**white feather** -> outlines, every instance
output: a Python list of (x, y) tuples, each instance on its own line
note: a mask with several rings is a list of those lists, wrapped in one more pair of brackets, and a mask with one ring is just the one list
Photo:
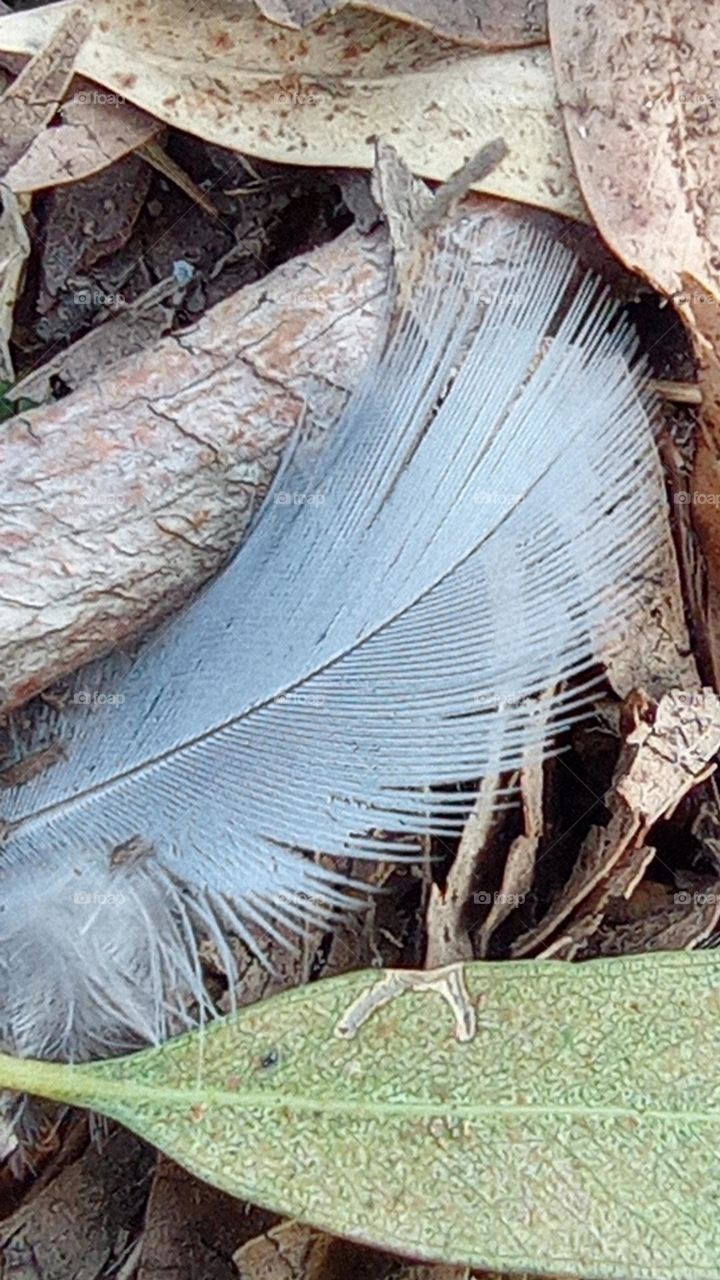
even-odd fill
[[(77, 677), (88, 704), (63, 724), (67, 758), (8, 795), (9, 836), (1, 864), (0, 960), (5, 994), (0, 1031), (20, 1053), (82, 1057), (140, 1039), (159, 1039), (181, 1019), (185, 993), (202, 991), (195, 936), (210, 931), (230, 966), (224, 935), (230, 929), (256, 948), (258, 927), (283, 935), (331, 913), (347, 897), (348, 881), (307, 858), (303, 850), (355, 857), (413, 855), (419, 834), (456, 831), (473, 801), (473, 779), (516, 766), (545, 733), (547, 704), (535, 715), (535, 696), (580, 674), (593, 659), (598, 640), (628, 621), (635, 583), (658, 536), (664, 495), (648, 405), (638, 374), (630, 371), (636, 341), (594, 281), (587, 279), (558, 320), (558, 308), (577, 265), (568, 251), (529, 232), (519, 233), (505, 284), (483, 308), (473, 270), (474, 230), (463, 227), (447, 238), (380, 355), (364, 373), (339, 423), (322, 445), (301, 440), (280, 474), (251, 535), (224, 573), (120, 675), (113, 664)], [(572, 720), (589, 691), (558, 689), (550, 710), (556, 733)], [(136, 837), (153, 850), (128, 864), (112, 852)], [(468, 787), (429, 794), (426, 788), (452, 781)]]

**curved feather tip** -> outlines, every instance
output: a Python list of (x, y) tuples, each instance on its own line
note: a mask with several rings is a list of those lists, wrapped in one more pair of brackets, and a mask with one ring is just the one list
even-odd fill
[[(164, 1036), (184, 1020), (188, 992), (203, 1000), (196, 939), (209, 933), (231, 971), (228, 931), (258, 950), (261, 930), (282, 938), (328, 916), (348, 899), (349, 881), (306, 855), (319, 852), (354, 858), (413, 856), (421, 833), (455, 833), (472, 803), (472, 782), (487, 772), (506, 771), (546, 746), (547, 721), (559, 732), (576, 716), (589, 689), (566, 683), (587, 669), (601, 641), (628, 622), (636, 579), (660, 534), (664, 494), (643, 378), (632, 367), (636, 340), (592, 278), (565, 298), (576, 264), (567, 250), (531, 232), (519, 233), (502, 285), (485, 301), (476, 265), (477, 231), (461, 223), (437, 249), (433, 262), (321, 448), (302, 440), (282, 469), (251, 534), (223, 574), (123, 672), (114, 661), (78, 674), (67, 712), (59, 719), (62, 759), (7, 795), (8, 836), (2, 862), (0, 948), (3, 979), (2, 1038), (23, 1054), (81, 1058)], [(427, 792), (439, 784), (466, 781), (466, 789)], [(554, 691), (538, 717), (536, 697)]]

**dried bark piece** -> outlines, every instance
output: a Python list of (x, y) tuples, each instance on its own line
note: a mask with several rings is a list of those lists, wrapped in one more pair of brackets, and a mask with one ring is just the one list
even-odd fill
[(484, 851), (500, 820), (497, 805), (499, 777), (488, 777), (483, 780), (472, 811), (465, 824), (458, 848), (443, 890), (436, 884), (431, 885), (426, 917), (427, 943), (425, 967), (431, 969), (473, 958), (473, 950), (466, 917)]
[(499, 892), (494, 895), (491, 908), (478, 933), (480, 957), (486, 956), (490, 939), (498, 927), (525, 898), (532, 888), (539, 844), (543, 833), (543, 765), (539, 763), (521, 770), (520, 785), (524, 826), (524, 831), (512, 841), (508, 853)]
[(18, 704), (82, 662), (125, 641), (183, 603), (236, 546), (277, 465), (282, 447), (306, 407), (321, 424), (334, 421), (379, 330), (388, 261), (387, 240), (380, 234), (362, 239), (350, 231), (337, 241), (289, 263), (258, 284), (242, 290), (206, 313), (196, 326), (112, 367), (100, 385), (93, 380), (58, 403), (9, 420), (0, 436), (0, 465), (4, 479), (0, 503), (0, 704)]
[[(720, 748), (720, 699), (709, 688), (701, 691), (677, 691), (664, 695), (656, 706), (639, 696), (630, 707), (635, 722), (626, 736), (611, 788), (604, 800), (612, 815), (607, 828), (593, 828), (584, 842), (570, 880), (539, 926), (518, 939), (511, 950), (514, 955), (536, 954), (563, 925), (563, 946), (573, 941), (572, 925), (565, 924), (573, 913), (579, 915), (578, 940), (588, 933), (588, 918), (593, 920), (615, 893), (632, 892), (653, 851), (646, 849), (647, 837), (655, 822), (672, 812), (684, 795), (714, 771), (713, 759)], [(552, 950), (557, 943), (546, 947), (547, 953)]]

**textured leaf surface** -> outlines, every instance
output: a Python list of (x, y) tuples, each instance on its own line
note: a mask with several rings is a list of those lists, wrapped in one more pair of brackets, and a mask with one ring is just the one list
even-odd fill
[(368, 970), (291, 991), (197, 1032), (132, 1057), (77, 1068), (0, 1058), (0, 1081), (92, 1107), (123, 1122), (201, 1177), (230, 1192), (335, 1232), (416, 1255), (490, 1267), (634, 1280), (675, 1280), (718, 1275), (720, 1260), (718, 1204), (720, 1104), (717, 1063), (720, 1044), (720, 955), (709, 952), (661, 954), (573, 966), (556, 962), (478, 963), (464, 967), (465, 984), (478, 1026), (467, 1042), (454, 1038), (454, 1014), (436, 992), (413, 990), (372, 1013), (351, 1039), (338, 1035), (338, 1023), (384, 979)]
[[(262, 18), (251, 3), (223, 0), (199, 7), (194, 0), (93, 0), (94, 29), (78, 54), (77, 70), (105, 87), (118, 102), (126, 99), (170, 125), (236, 151), (297, 164), (369, 168), (374, 162), (374, 137), (389, 137), (416, 174), (445, 179), (491, 138), (502, 137), (507, 144), (507, 159), (477, 188), (581, 218), (587, 214), (574, 177), (556, 96), (549, 52), (545, 46), (492, 53), (451, 46), (428, 33), (375, 13), (344, 11), (305, 31), (288, 30)], [(0, 18), (0, 50), (34, 53), (49, 41), (69, 5), (65, 2)]]

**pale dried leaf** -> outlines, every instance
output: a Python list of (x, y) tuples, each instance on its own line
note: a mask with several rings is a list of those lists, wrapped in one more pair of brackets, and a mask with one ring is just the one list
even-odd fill
[(668, 0), (661, 13), (654, 4), (632, 7), (618, 0), (590, 8), (581, 0), (549, 0), (550, 32), (559, 92), (581, 188), (600, 231), (619, 257), (632, 269), (670, 297), (689, 328), (699, 362), (705, 428), (699, 442), (692, 488), (693, 520), (708, 562), (711, 593), (707, 621), (709, 646), (716, 674), (720, 673), (720, 475), (720, 263), (717, 252), (720, 217), (715, 195), (720, 177), (717, 141), (716, 51), (720, 37), (720, 16), (717, 10), (685, 5), (684, 0)]
[[(78, 55), (78, 69), (165, 122), (235, 150), (275, 160), (328, 166), (371, 167), (374, 137), (389, 136), (414, 173), (443, 180), (491, 138), (503, 137), (509, 151), (504, 163), (479, 186), (486, 191), (581, 217), (586, 215), (576, 187), (556, 98), (548, 49), (491, 53), (451, 47), (424, 31), (375, 14), (347, 10), (304, 32), (281, 28), (259, 17), (249, 0), (223, 0), (199, 12), (193, 0), (95, 0), (95, 28)], [(68, 0), (57, 4), (0, 18), (0, 49), (26, 53), (47, 38), (66, 12)]]
[(39, 133), (22, 156), (9, 169), (4, 181), (16, 192), (29, 192), (81, 180), (101, 170), (156, 136), (162, 128), (161, 122), (129, 103), (104, 101), (109, 95), (89, 89), (80, 91), (60, 109), (64, 123)]
[(34, 54), (0, 99), (0, 171), (3, 175), (19, 158), (54, 115), (72, 77), (78, 52), (91, 28), (92, 18), (90, 11), (73, 3), (64, 6), (58, 21), (48, 29), (46, 44), (37, 52), (26, 50)]
[[(441, 36), (491, 49), (544, 43), (547, 39), (547, 21), (545, 0), (476, 0), (440, 0), (439, 4), (428, 0), (373, 0), (369, 4), (357, 3), (355, 8), (368, 8), (424, 26)], [(327, 0), (257, 0), (258, 8), (271, 20), (293, 27), (304, 27), (323, 15), (336, 10), (339, 6)]]
[(3, 185), (2, 190), (2, 211), (0, 215), (0, 379), (13, 382), (14, 376), (9, 344), (13, 326), (13, 313), (30, 248), (30, 244), (23, 217), (29, 208), (29, 199), (25, 196), (17, 197)]

